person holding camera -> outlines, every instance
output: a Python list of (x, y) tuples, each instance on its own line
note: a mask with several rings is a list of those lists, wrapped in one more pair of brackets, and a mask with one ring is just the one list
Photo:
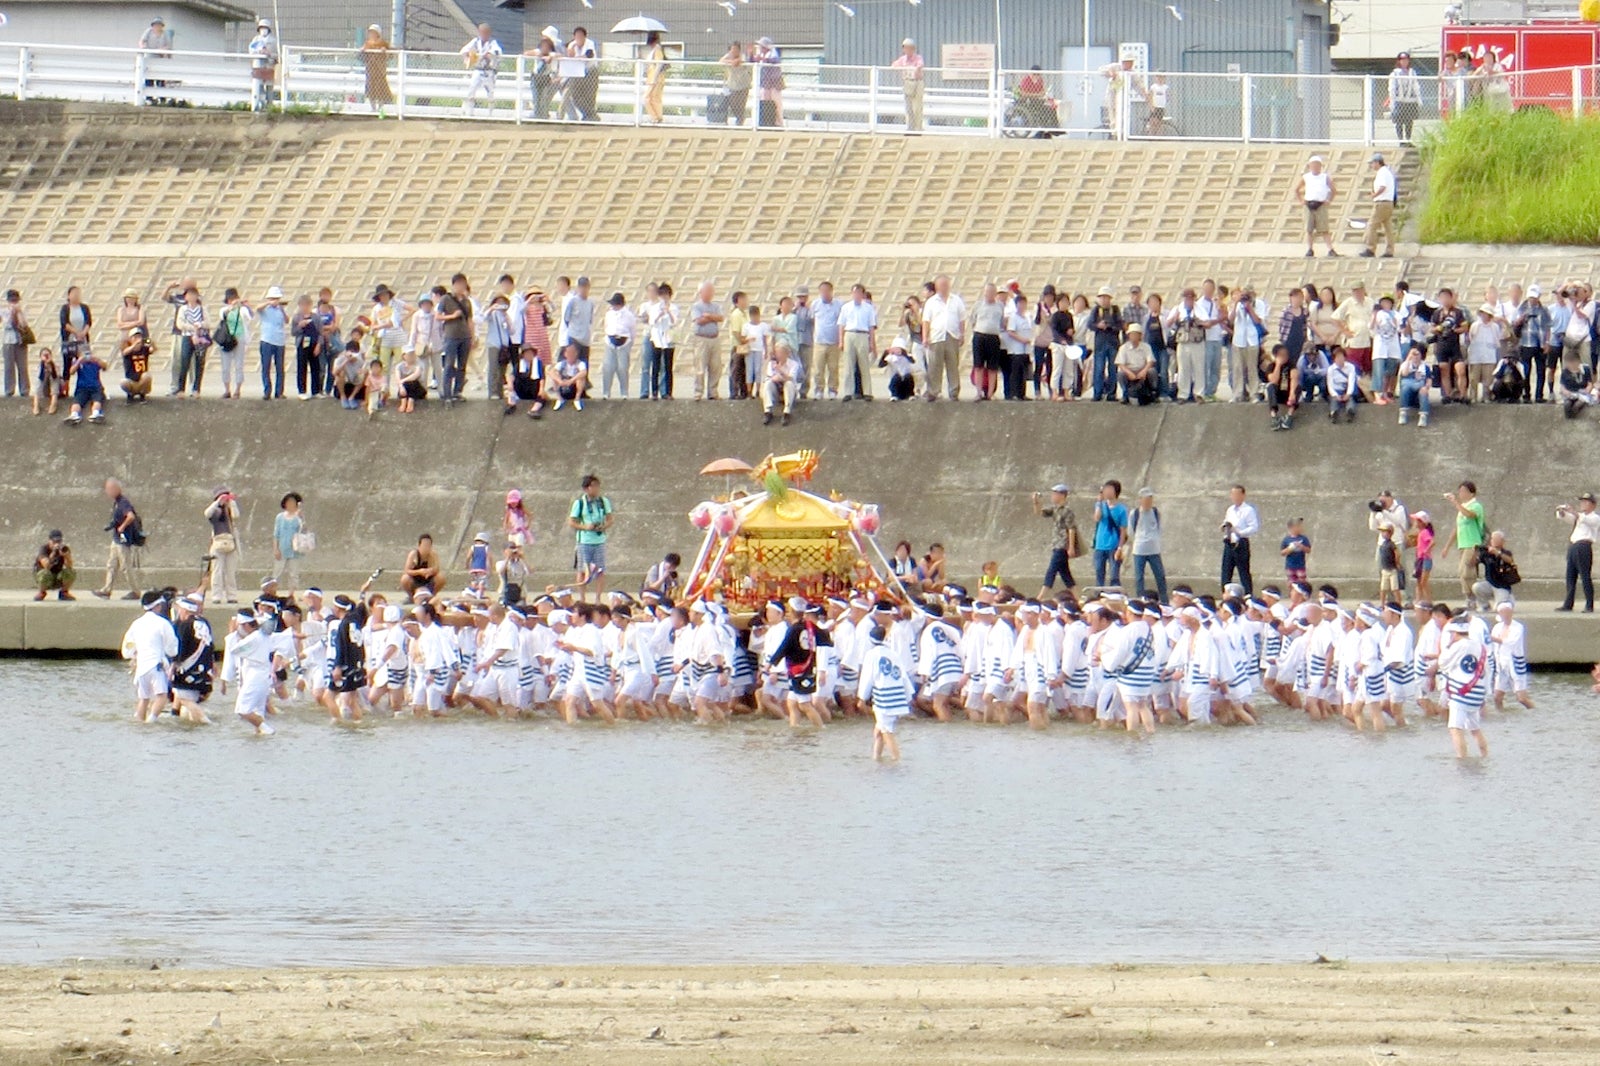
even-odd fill
[(238, 542), (235, 525), (239, 516), (236, 497), (227, 486), (219, 486), (214, 492), (212, 501), (203, 513), (211, 528), (211, 539), (207, 554), (213, 557), (211, 581), (212, 603), (238, 603)]
[(576, 533), (575, 564), (576, 584), (592, 587), (596, 601), (603, 599), (606, 577), (606, 543), (614, 518), (614, 508), (609, 499), (600, 493), (600, 478), (593, 473), (584, 475), (581, 484), (582, 492), (569, 509), (568, 524)]
[(1573, 523), (1567, 549), (1564, 600), (1557, 610), (1567, 612), (1573, 611), (1577, 585), (1581, 580), (1585, 601), (1584, 613), (1592, 613), (1594, 608), (1593, 553), (1595, 540), (1600, 534), (1600, 513), (1596, 513), (1596, 495), (1590, 491), (1580, 495), (1577, 510), (1566, 504), (1559, 505), (1555, 510), (1556, 517)]
[(1522, 580), (1512, 552), (1506, 543), (1506, 535), (1501, 531), (1497, 530), (1492, 532), (1480, 555), (1484, 577), (1473, 584), (1473, 597), (1485, 610), (1491, 605), (1514, 604), (1513, 587)]
[[(1397, 539), (1401, 544), (1401, 553), (1403, 557), (1403, 539), (1409, 526), (1409, 514), (1404, 505), (1397, 500), (1392, 490), (1385, 488), (1373, 499), (1367, 502), (1368, 512), (1368, 529), (1377, 536), (1379, 549), (1381, 553), (1383, 539), (1381, 532), (1384, 526), (1390, 527), (1395, 533)], [(1401, 562), (1404, 570), (1402, 557)]]
[(138, 602), (143, 585), (142, 552), (146, 539), (137, 511), (125, 494), (121, 482), (115, 478), (107, 478), (103, 487), (104, 494), (112, 503), (111, 518), (105, 529), (112, 537), (103, 588), (94, 590), (94, 595), (102, 599), (110, 599), (118, 574), (128, 581), (129, 591), (121, 598)]
[(56, 591), (58, 600), (70, 601), (75, 599), (70, 590), (76, 577), (71, 548), (65, 544), (61, 530), (51, 530), (47, 541), (37, 553), (33, 569), (37, 590), (34, 598), (36, 602), (46, 600), (48, 592)]
[(1256, 508), (1246, 500), (1246, 488), (1239, 483), (1230, 488), (1230, 502), (1220, 528), (1223, 538), (1220, 585), (1226, 586), (1235, 574), (1247, 597), (1254, 590), (1251, 569), (1250, 538), (1260, 531), (1260, 520)]

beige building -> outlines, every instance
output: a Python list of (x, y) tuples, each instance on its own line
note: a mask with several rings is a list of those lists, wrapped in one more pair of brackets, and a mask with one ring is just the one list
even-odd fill
[(1339, 67), (1362, 67), (1392, 60), (1400, 51), (1408, 51), (1431, 68), (1439, 50), (1447, 0), (1334, 0), (1331, 6), (1331, 23), (1339, 28), (1340, 40), (1332, 49), (1332, 59)]

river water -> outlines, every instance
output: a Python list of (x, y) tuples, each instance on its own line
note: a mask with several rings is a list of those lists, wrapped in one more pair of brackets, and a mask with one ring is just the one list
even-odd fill
[(1260, 729), (1164, 730), (1149, 742), (1058, 726), (1045, 735), (968, 725), (904, 724), (902, 765), (873, 765), (864, 721), (798, 734), (770, 721), (709, 728), (664, 724), (566, 728), (547, 723), (381, 721), (358, 728), (331, 726), (318, 711), (291, 709), (272, 738), (256, 739), (220, 705), (213, 728), (134, 725), (125, 671), (106, 661), (0, 661), (0, 963), (42, 963), (74, 957), (210, 965), (530, 963), (1286, 961), (1290, 959), (1600, 958), (1600, 837), (1592, 812), (1600, 787), (1600, 701), (1577, 676), (1536, 677), (1537, 710), (1490, 715), (1491, 761), (1457, 764), (1435, 722), (1377, 738), (1277, 710)]

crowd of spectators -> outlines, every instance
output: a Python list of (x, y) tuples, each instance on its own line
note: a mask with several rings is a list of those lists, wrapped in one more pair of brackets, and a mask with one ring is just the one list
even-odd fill
[(1358, 282), (1347, 294), (1310, 284), (1277, 293), (1206, 279), (1175, 294), (1047, 284), (1030, 300), (1019, 282), (989, 283), (967, 298), (942, 274), (890, 306), (859, 282), (843, 292), (828, 281), (763, 296), (736, 290), (724, 299), (708, 281), (681, 298), (670, 282), (649, 283), (639, 299), (595, 293), (589, 278), (558, 277), (550, 290), (502, 275), (482, 294), (462, 274), (410, 296), (380, 282), (366, 298), (341, 307), (330, 288), (289, 297), (276, 285), (254, 300), (230, 286), (211, 304), (193, 277), (168, 284), (151, 303), (129, 288), (108, 322), (97, 319), (76, 285), (39, 327), (18, 290), (8, 290), (0, 316), (6, 395), (32, 396), (36, 413), (69, 403), (68, 423), (103, 420), (108, 376), (132, 405), (158, 394), (156, 363), (165, 355), (167, 396), (198, 396), (210, 367), (228, 401), (244, 396), (247, 368), (263, 399), (331, 397), (370, 416), (387, 407), (406, 414), (431, 397), (451, 406), (464, 398), (469, 376), (510, 415), (522, 405), (531, 417), (597, 399), (755, 399), (768, 419), (791, 416), (802, 400), (945, 399), (1201, 403), (1222, 400), (1268, 404), (1274, 428), (1286, 429), (1303, 403), (1324, 403), (1334, 421), (1354, 419), (1358, 404), (1397, 407), (1400, 422), (1426, 421), (1437, 404), (1560, 403), (1570, 417), (1595, 402), (1596, 302), (1589, 282), (1488, 286), (1482, 294), (1413, 293), (1404, 281), (1377, 295)]

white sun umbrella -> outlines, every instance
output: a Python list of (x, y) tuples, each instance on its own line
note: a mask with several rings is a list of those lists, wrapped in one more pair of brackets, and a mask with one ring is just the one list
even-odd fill
[(668, 27), (658, 19), (641, 14), (625, 18), (610, 29), (612, 33), (637, 33), (666, 32)]

